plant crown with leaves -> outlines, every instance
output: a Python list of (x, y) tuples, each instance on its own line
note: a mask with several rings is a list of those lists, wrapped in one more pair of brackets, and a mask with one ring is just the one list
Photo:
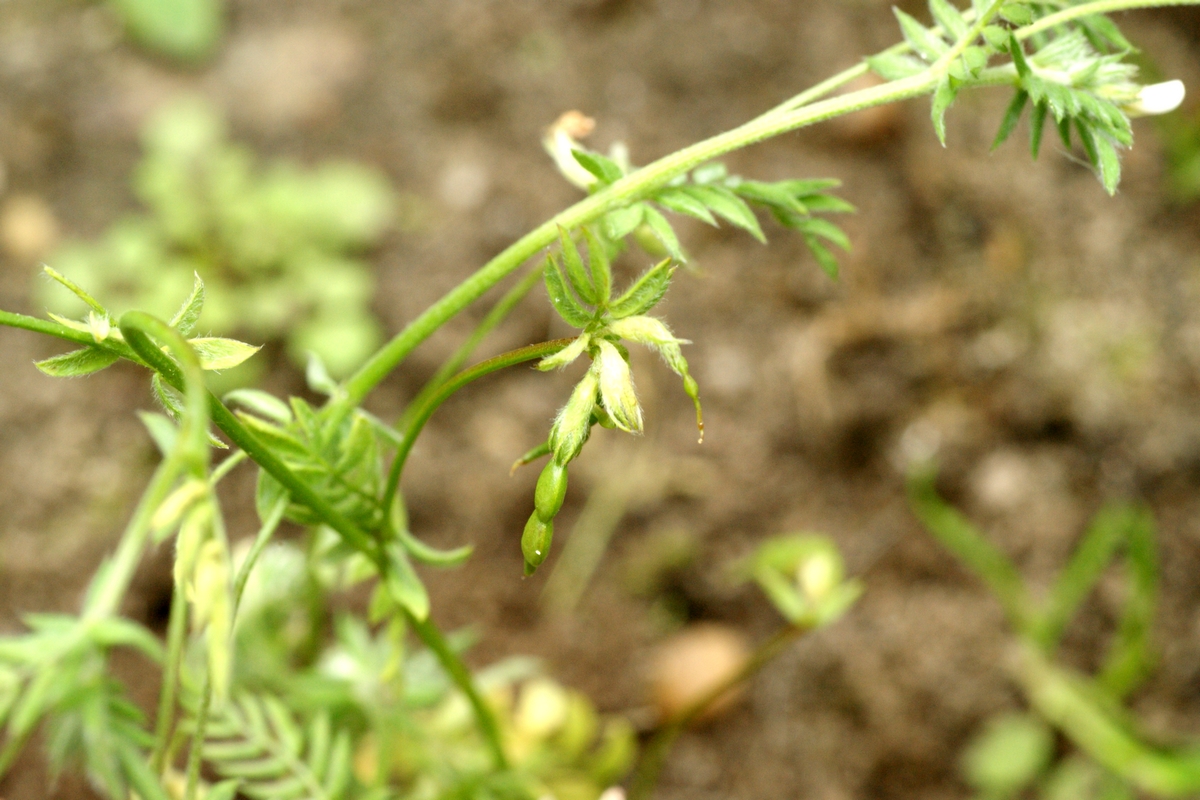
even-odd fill
[[(1108, 192), (1118, 188), (1121, 149), (1131, 145), (1130, 115), (1168, 111), (1183, 95), (1176, 83), (1140, 87), (1124, 58), (1132, 49), (1105, 13), (1195, 0), (976, 1), (966, 10), (931, 0), (932, 25), (896, 11), (904, 41), (740, 126), (636, 169), (620, 148), (607, 156), (579, 145), (579, 115), (551, 129), (545, 144), (565, 177), (588, 196), (518, 240), (417, 317), (340, 383), (314, 358), (308, 368), (309, 385), (329, 399), (321, 406), (243, 388), (217, 398), (206, 387), (204, 372), (234, 367), (258, 349), (235, 340), (195, 336), (206, 293), (201, 280), (169, 322), (135, 310), (116, 316), (68, 277), (49, 272), (89, 308), (84, 320), (42, 319), (0, 311), (0, 323), (58, 337), (78, 348), (36, 365), (51, 377), (81, 377), (124, 359), (146, 368), (164, 413), (142, 415), (163, 456), (113, 556), (98, 569), (78, 615), (29, 615), (27, 633), (0, 638), (1, 775), (40, 726), (54, 769), (75, 763), (109, 797), (263, 798), (594, 798), (626, 773), (635, 755), (629, 724), (599, 717), (586, 699), (536, 675), (527, 662), (505, 662), (473, 675), (462, 663), (463, 637), (444, 635), (431, 620), (429, 596), (413, 564), (452, 567), (470, 557), (471, 547), (437, 550), (411, 532), (399, 487), (407, 456), (427, 419), (457, 389), (507, 366), (534, 361), (548, 371), (585, 357), (591, 362), (552, 423), (546, 440), (519, 459), (518, 465), (547, 456), (521, 543), (527, 574), (544, 562), (567, 485), (567, 471), (597, 425), (637, 434), (644, 424), (629, 365), (627, 342), (649, 347), (681, 378), (701, 426), (699, 394), (678, 338), (652, 311), (688, 259), (667, 214), (731, 224), (764, 241), (756, 208), (801, 235), (822, 269), (835, 278), (838, 266), (829, 245), (848, 248), (846, 235), (823, 215), (851, 211), (830, 180), (755, 181), (732, 175), (712, 159), (759, 141), (864, 108), (930, 94), (934, 129), (944, 141), (944, 115), (962, 90), (1003, 85), (1015, 90), (995, 143), (1004, 142), (1030, 108), (1031, 151), (1036, 158), (1049, 117), (1067, 147), (1076, 140)], [(787, 621), (735, 678), (743, 681), (797, 633), (830, 624), (859, 594), (827, 541), (805, 538), (774, 541), (742, 565)], [(360, 404), (423, 340), (526, 263), (537, 259), (393, 425), (365, 411)], [(579, 332), (575, 337), (530, 345), (463, 368), (474, 348), (541, 278), (556, 312)], [(118, 612), (145, 548), (175, 538), (174, 595), (165, 643)], [(248, 460), (260, 469), (256, 502), (262, 525), (248, 549), (231, 547), (215, 488), (230, 471)], [(131, 647), (163, 668), (163, 689), (152, 729), (107, 668), (110, 650)], [(329, 594), (364, 581), (375, 581), (367, 618), (339, 615), (332, 644), (322, 638), (322, 609)], [(703, 708), (699, 705), (667, 723), (641, 760), (632, 791), (644, 797), (675, 732)], [(632, 243), (659, 261), (628, 287), (614, 292), (610, 262)], [(271, 541), (285, 518), (310, 528), (304, 543)], [(871, 71), (885, 80), (878, 86), (837, 95), (837, 90)], [(410, 631), (425, 649), (406, 655)], [(231, 450), (214, 468), (213, 447)]]

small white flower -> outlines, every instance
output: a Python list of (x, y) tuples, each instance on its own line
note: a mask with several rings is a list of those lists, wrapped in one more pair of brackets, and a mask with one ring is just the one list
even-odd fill
[(584, 149), (577, 139), (587, 136), (594, 128), (596, 121), (575, 110), (564, 113), (547, 131), (543, 139), (543, 145), (564, 177), (579, 188), (586, 190), (599, 179), (578, 163), (573, 154), (573, 150)]
[(587, 348), (590, 342), (590, 335), (582, 334), (571, 343), (557, 353), (544, 358), (538, 363), (537, 368), (542, 371), (548, 371), (565, 367), (576, 360)]
[(1179, 107), (1185, 96), (1185, 86), (1181, 80), (1176, 79), (1169, 81), (1148, 85), (1141, 87), (1133, 101), (1124, 106), (1124, 110), (1131, 116), (1143, 116), (1164, 114), (1174, 110)]

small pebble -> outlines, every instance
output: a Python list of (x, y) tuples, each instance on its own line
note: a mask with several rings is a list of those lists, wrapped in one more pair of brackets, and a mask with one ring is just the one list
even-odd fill
[[(658, 645), (652, 661), (650, 682), (654, 705), (658, 711), (660, 720), (669, 720), (741, 669), (749, 657), (749, 648), (743, 635), (733, 627), (712, 623), (692, 625)], [(698, 717), (696, 721), (707, 721), (719, 716), (732, 708), (742, 693), (740, 687), (727, 693)]]

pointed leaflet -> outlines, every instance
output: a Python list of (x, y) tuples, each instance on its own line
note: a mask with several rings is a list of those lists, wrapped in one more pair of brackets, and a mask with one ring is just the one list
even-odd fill
[(1048, 109), (1046, 103), (1038, 103), (1032, 107), (1030, 122), (1030, 142), (1031, 156), (1035, 161), (1038, 157)]
[(168, 455), (175, 449), (178, 433), (178, 428), (173, 421), (165, 415), (154, 412), (138, 411), (138, 415), (149, 433), (156, 446), (164, 457)]
[(428, 616), (430, 604), (428, 593), (413, 568), (404, 549), (398, 543), (392, 543), (385, 548), (388, 559), (388, 569), (384, 577), (387, 593), (394, 602), (418, 620), (425, 620)]
[(48, 266), (43, 266), (44, 272), (52, 278), (70, 291), (97, 313), (103, 316), (108, 316), (107, 310), (88, 293), (72, 281)]
[(1007, 109), (997, 134), (991, 146), (993, 151), (999, 147), (1011, 134), (1017, 125), (1028, 99), (1028, 95), (1024, 90), (1018, 89)]
[(956, 40), (961, 39), (968, 31), (968, 26), (961, 13), (945, 0), (929, 0), (929, 8), (933, 18), (942, 29)]
[(823, 271), (833, 280), (837, 280), (839, 273), (839, 266), (835, 256), (814, 236), (810, 234), (805, 234), (804, 237), (806, 244), (818, 262)]
[(1095, 149), (1097, 153), (1101, 180), (1108, 194), (1114, 195), (1119, 184), (1121, 167), (1118, 153), (1114, 144), (1102, 134), (1094, 135)]
[(584, 302), (594, 305), (598, 303), (597, 291), (592, 279), (585, 268), (577, 248), (568, 232), (559, 225), (559, 234), (560, 250), (567, 277), (572, 286)]
[(932, 122), (939, 140), (944, 148), (946, 144), (945, 114), (957, 95), (958, 88), (951, 77), (947, 76), (939, 83), (932, 100), (931, 113)]
[(756, 181), (743, 181), (730, 188), (734, 193), (749, 201), (768, 206), (782, 208), (798, 214), (808, 214), (808, 208), (789, 190), (786, 182), (774, 183), (768, 183)]
[(619, 164), (600, 154), (579, 149), (574, 149), (571, 154), (581, 166), (605, 184), (610, 184), (624, 176)]
[(744, 201), (727, 188), (715, 185), (687, 186), (685, 190), (696, 199), (703, 203), (712, 211), (736, 226), (744, 229), (761, 242), (767, 241), (753, 212)]
[(851, 248), (851, 244), (846, 234), (834, 224), (826, 220), (818, 218), (805, 218), (799, 221), (797, 228), (804, 233), (821, 237), (835, 244), (842, 249), (848, 252)]
[(583, 232), (586, 242), (589, 259), (590, 270), (595, 286), (595, 292), (600, 305), (606, 305), (611, 296), (612, 276), (608, 255), (603, 242), (599, 241), (588, 227), (584, 227)]
[(285, 426), (292, 421), (292, 413), (290, 408), (285, 402), (266, 392), (254, 389), (239, 389), (227, 393), (222, 399), (227, 405), (237, 404), (265, 418)]
[(610, 310), (613, 318), (618, 319), (644, 313), (655, 306), (662, 298), (667, 290), (674, 270), (669, 259), (664, 259), (637, 279), (634, 284), (611, 305)]
[(87, 375), (103, 369), (115, 363), (120, 357), (114, 353), (94, 347), (87, 347), (82, 349), (55, 356), (35, 363), (36, 367), (45, 374), (52, 377), (77, 377)]
[(194, 281), (191, 293), (169, 323), (171, 327), (176, 329), (185, 338), (190, 336), (194, 331), (203, 307), (205, 299), (205, 289), (204, 284), (198, 273), (194, 273)]
[(949, 50), (949, 45), (939, 37), (932, 33), (914, 18), (897, 8), (892, 9), (898, 20), (905, 40), (923, 57), (930, 62), (936, 61), (939, 57)]
[(543, 270), (544, 281), (550, 301), (558, 313), (569, 325), (579, 328), (585, 328), (592, 320), (592, 315), (582, 307), (568, 289), (562, 276), (559, 263), (552, 253), (548, 258)]
[(674, 260), (683, 263), (687, 261), (677, 237), (670, 224), (661, 213), (652, 207), (646, 206), (644, 222)]
[(656, 193), (654, 199), (658, 204), (671, 211), (693, 217), (716, 227), (717, 222), (704, 204), (681, 189), (674, 187), (669, 187)]
[(645, 207), (643, 203), (635, 203), (627, 207), (614, 210), (605, 215), (604, 220), (605, 232), (610, 240), (619, 241), (632, 232), (642, 224)]
[(879, 55), (868, 57), (867, 64), (874, 73), (885, 80), (892, 81), (903, 79), (919, 73), (926, 69), (927, 64), (907, 54), (895, 54), (885, 53)]
[(449, 550), (442, 550), (431, 546), (418, 539), (406, 530), (402, 528), (397, 531), (397, 538), (411, 557), (418, 562), (429, 566), (452, 567), (460, 565), (468, 559), (473, 551), (473, 545), (466, 545)]
[(211, 371), (229, 369), (240, 364), (258, 352), (262, 348), (231, 339), (211, 337), (188, 339), (188, 343), (193, 348), (201, 363), (202, 369)]

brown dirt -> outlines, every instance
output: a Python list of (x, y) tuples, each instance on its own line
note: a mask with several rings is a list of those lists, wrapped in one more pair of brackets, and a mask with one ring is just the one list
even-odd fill
[[(580, 460), (559, 528), (567, 532), (592, 489), (646, 456), (659, 479), (632, 504), (575, 616), (545, 614), (537, 600), (547, 572), (522, 581), (517, 538), (531, 502), (533, 472), (507, 476), (510, 460), (543, 437), (573, 378), (515, 370), (464, 392), (435, 417), (414, 456), (405, 487), (417, 532), (435, 543), (475, 542), (478, 553), (461, 571), (428, 574), (439, 622), (482, 630), (476, 660), (530, 652), (609, 711), (636, 709), (645, 702), (642, 670), (663, 628), (650, 603), (623, 589), (623, 558), (650, 535), (675, 528), (695, 538), (701, 555), (673, 587), (693, 618), (729, 621), (760, 637), (777, 623), (765, 601), (725, 583), (721, 566), (769, 534), (810, 529), (831, 534), (869, 590), (846, 620), (798, 645), (761, 675), (736, 714), (682, 739), (661, 785), (661, 798), (966, 797), (955, 764), (963, 742), (989, 714), (1021, 705), (1004, 669), (1007, 640), (998, 605), (923, 532), (907, 510), (898, 463), (915, 449), (937, 447), (946, 492), (1043, 586), (1104, 499), (1145, 500), (1159, 517), (1164, 573), (1160, 668), (1134, 707), (1157, 731), (1200, 735), (1200, 696), (1196, 693), (1200, 453), (1200, 214), (1164, 200), (1161, 154), (1152, 123), (1140, 122), (1120, 195), (1108, 199), (1090, 172), (1050, 148), (1035, 164), (1017, 143), (987, 154), (1006, 96), (967, 96), (949, 113), (949, 148), (936, 144), (923, 101), (901, 107), (878, 137), (844, 126), (786, 136), (729, 158), (732, 169), (761, 179), (838, 176), (860, 213), (845, 222), (855, 246), (837, 284), (822, 276), (796, 236), (771, 228), (765, 249), (740, 233), (684, 224), (680, 230), (702, 273), (679, 278), (662, 310), (682, 337), (704, 393), (708, 438), (696, 445), (690, 405), (673, 376), (647, 357), (635, 365), (648, 413), (647, 437), (632, 445), (605, 431)], [(518, 235), (577, 198), (540, 151), (540, 130), (572, 107), (598, 118), (595, 146), (622, 139), (641, 163), (742, 121), (897, 38), (896, 26), (884, 3), (666, 0), (306, 0), (237, 0), (223, 52), (206, 68), (183, 72), (125, 45), (102, 7), (62, 1), (12, 0), (0, 6), (0, 144), (8, 195), (42, 198), (68, 234), (95, 235), (133, 203), (125, 178), (137, 158), (136, 127), (153, 107), (182, 90), (203, 92), (229, 110), (237, 135), (263, 152), (315, 160), (341, 155), (380, 165), (406, 194), (406, 225), (378, 253), (380, 318), (393, 331)], [(131, 410), (150, 403), (142, 375), (123, 367), (83, 381), (50, 381), (29, 365), (56, 345), (26, 333), (0, 328), (0, 607), (9, 631), (23, 611), (71, 609), (149, 472), (153, 453)], [(1184, 11), (1129, 16), (1127, 30), (1167, 74), (1200, 87), (1200, 16)], [(395, 413), (479, 317), (471, 312), (428, 343), (369, 402), (379, 413)], [(488, 345), (491, 352), (562, 333), (537, 293)], [(1071, 635), (1068, 656), (1082, 666), (1096, 660), (1116, 599), (1103, 592)], [(28, 249), (0, 260), (0, 308), (28, 311), (33, 261)], [(130, 612), (146, 619), (160, 612), (168, 562), (160, 556), (145, 568)], [(0, 785), (9, 799), (53, 796), (33, 762)], [(233, 530), (249, 530), (247, 481), (232, 488)], [(281, 364), (268, 388), (297, 391), (300, 380)], [(1124, 347), (1140, 348), (1133, 365), (1117, 374), (1109, 356)]]

